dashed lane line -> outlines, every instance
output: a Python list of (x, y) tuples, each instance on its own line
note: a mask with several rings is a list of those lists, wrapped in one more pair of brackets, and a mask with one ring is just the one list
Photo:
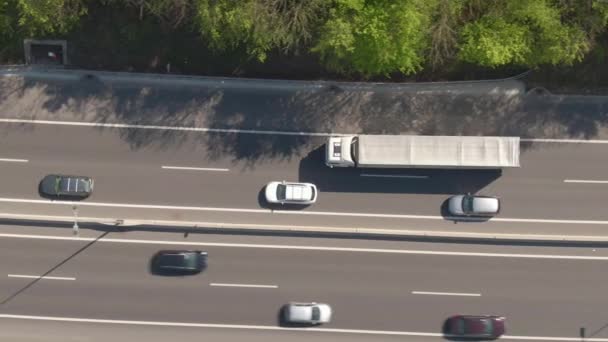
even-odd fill
[(8, 274), (8, 277), (15, 278), (22, 278), (35, 279), (54, 280), (70, 280), (72, 281), (77, 279), (73, 277), (64, 277), (46, 276), (26, 275), (12, 274)]
[(217, 287), (231, 287), (252, 288), (271, 288), (273, 289), (278, 288), (278, 285), (269, 285), (249, 284), (228, 283), (210, 283), (210, 286)]
[(26, 159), (22, 159), (6, 158), (0, 158), (0, 162), (9, 162), (22, 163), (26, 163), (30, 161)]
[(194, 167), (174, 166), (161, 166), (162, 169), (182, 170), (195, 171), (210, 171), (223, 172), (227, 172), (230, 170), (226, 168), (210, 168)]
[(442, 292), (438, 292), (418, 291), (412, 291), (412, 294), (423, 295), (427, 295), (448, 296), (459, 296), (476, 297), (480, 297), (481, 295), (482, 294), (472, 293), (462, 293)]

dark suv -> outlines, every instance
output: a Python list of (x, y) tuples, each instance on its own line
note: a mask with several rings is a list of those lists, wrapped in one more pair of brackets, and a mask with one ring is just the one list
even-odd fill
[(67, 197), (84, 199), (90, 196), (93, 190), (94, 182), (91, 177), (81, 176), (57, 175), (47, 175), (40, 181), (39, 189), (41, 194), (48, 197)]
[(199, 273), (205, 269), (207, 265), (207, 252), (201, 251), (175, 250), (164, 250), (158, 252), (153, 258), (151, 266), (153, 273), (164, 274), (194, 274)]

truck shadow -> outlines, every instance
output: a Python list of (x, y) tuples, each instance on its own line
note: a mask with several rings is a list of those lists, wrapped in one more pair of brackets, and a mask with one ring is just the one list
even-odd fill
[(472, 170), (422, 169), (389, 169), (329, 168), (324, 164), (325, 152), (325, 145), (321, 145), (301, 160), (299, 167), (299, 182), (311, 182), (316, 185), (320, 192), (350, 192), (373, 193), (402, 193), (425, 194), (447, 194), (476, 193), (496, 180), (502, 175), (502, 170)]

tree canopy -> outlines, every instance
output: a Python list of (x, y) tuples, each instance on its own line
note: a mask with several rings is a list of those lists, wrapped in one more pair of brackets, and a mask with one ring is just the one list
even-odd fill
[(406, 74), (411, 74), (421, 70), (425, 59), (424, 53), (429, 43), (430, 14), (438, 2), (429, 0), (378, 0), (374, 1), (358, 0), (337, 0), (335, 6), (331, 9), (329, 18), (321, 28), (319, 38), (311, 51), (318, 53), (326, 65), (335, 70), (345, 73), (359, 73), (366, 76), (379, 75), (387, 75), (394, 72), (400, 72)]
[(600, 37), (605, 37), (608, 20), (608, 1), (600, 0), (118, 0), (101, 0), (94, 5), (86, 0), (0, 0), (0, 54), (9, 46), (18, 46), (23, 38), (62, 37), (77, 29), (80, 22), (104, 6), (111, 6), (113, 11), (133, 11), (140, 20), (152, 19), (163, 31), (190, 32), (199, 36), (201, 46), (216, 54), (243, 54), (246, 60), (265, 62), (270, 54), (289, 56), (295, 54), (305, 55), (329, 70), (343, 74), (366, 77), (415, 74), (428, 68), (448, 68), (459, 63), (468, 63), (484, 67), (516, 66), (537, 67), (545, 65), (569, 65), (579, 62), (593, 49), (602, 49), (597, 43)]

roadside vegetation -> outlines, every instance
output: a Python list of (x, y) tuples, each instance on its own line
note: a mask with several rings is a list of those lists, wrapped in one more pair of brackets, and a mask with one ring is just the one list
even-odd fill
[(172, 72), (293, 78), (332, 78), (366, 80), (433, 80), (508, 75), (516, 71), (532, 69), (569, 73), (578, 68), (590, 69), (590, 77), (602, 71), (589, 65), (605, 65), (608, 12), (608, 1), (600, 0), (0, 0), (0, 58), (5, 64), (22, 62), (22, 43), (24, 38), (68, 39), (70, 58), (77, 66), (118, 70), (165, 71), (169, 62)]

